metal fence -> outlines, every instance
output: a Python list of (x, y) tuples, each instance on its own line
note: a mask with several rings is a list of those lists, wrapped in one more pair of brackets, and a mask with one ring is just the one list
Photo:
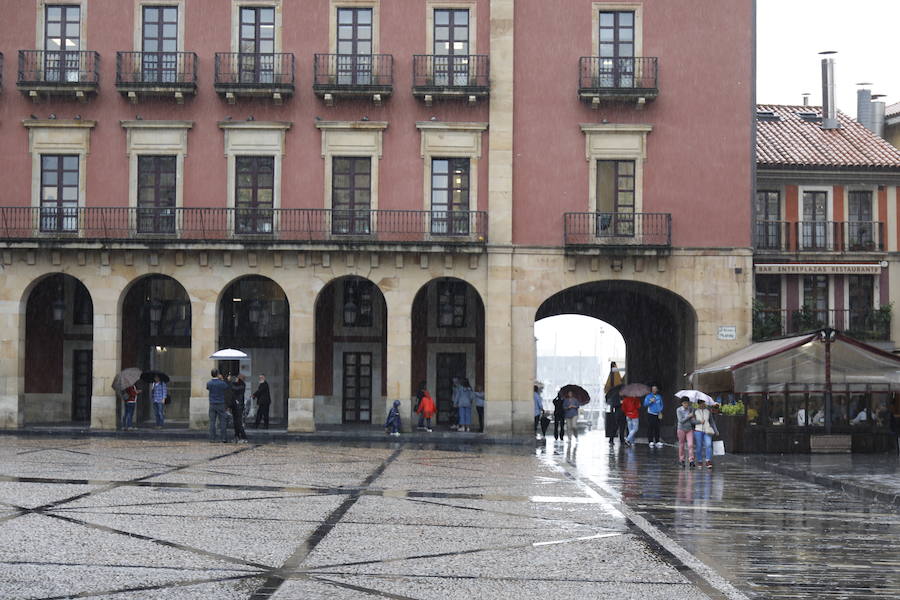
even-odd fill
[(295, 82), (295, 58), (293, 53), (215, 53), (215, 85), (220, 87), (243, 88), (294, 88)]
[(617, 58), (591, 57), (581, 57), (579, 63), (579, 90), (583, 92), (626, 91), (631, 90), (654, 91), (658, 89), (658, 59), (653, 57)]
[(18, 83), (24, 85), (87, 85), (99, 83), (99, 53), (92, 51), (63, 51), (19, 50)]
[(664, 247), (671, 246), (671, 215), (667, 213), (592, 212), (585, 213), (564, 213), (564, 240), (566, 245), (611, 246), (641, 246)]
[(890, 340), (891, 311), (889, 307), (858, 309), (818, 309), (802, 307), (794, 310), (774, 309), (755, 309), (753, 316), (753, 338), (757, 341), (805, 332), (828, 327), (842, 331), (852, 337), (863, 340)]
[(393, 84), (393, 56), (389, 54), (368, 54), (364, 55), (348, 54), (314, 54), (314, 88), (322, 90), (340, 88), (351, 90), (362, 90), (392, 88)]
[(413, 88), (421, 90), (456, 90), (468, 92), (486, 92), (489, 88), (489, 55), (413, 55)]
[(117, 74), (116, 85), (121, 87), (138, 86), (173, 87), (195, 85), (197, 81), (197, 55), (193, 52), (117, 52)]
[(98, 207), (46, 206), (42, 207), (0, 207), (0, 234), (5, 241), (44, 239), (69, 240), (165, 241), (198, 242), (235, 241), (353, 243), (388, 243), (485, 244), (487, 239), (487, 213), (483, 211), (344, 210), (312, 209), (216, 208)]
[(757, 250), (855, 252), (876, 251), (883, 252), (885, 248), (884, 233), (884, 223), (871, 221), (802, 221), (798, 222), (776, 221), (757, 221), (755, 226), (754, 245)]

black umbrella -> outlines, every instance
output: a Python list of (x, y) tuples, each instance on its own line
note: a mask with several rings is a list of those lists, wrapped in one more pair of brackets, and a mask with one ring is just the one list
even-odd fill
[(158, 371), (154, 371), (145, 371), (141, 373), (140, 379), (145, 382), (150, 383), (154, 382), (155, 378), (158, 376), (161, 382), (166, 383), (170, 382), (170, 377), (165, 373)]
[(559, 389), (559, 398), (564, 398), (569, 391), (573, 392), (574, 397), (578, 400), (581, 405), (587, 405), (590, 401), (590, 397), (587, 391), (583, 388), (574, 384), (568, 384)]

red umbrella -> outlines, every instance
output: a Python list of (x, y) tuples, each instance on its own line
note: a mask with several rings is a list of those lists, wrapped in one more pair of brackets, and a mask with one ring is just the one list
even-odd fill
[(587, 405), (590, 401), (590, 397), (587, 391), (583, 388), (574, 384), (568, 384), (559, 389), (559, 398), (564, 398), (568, 391), (572, 391), (575, 397), (581, 405)]

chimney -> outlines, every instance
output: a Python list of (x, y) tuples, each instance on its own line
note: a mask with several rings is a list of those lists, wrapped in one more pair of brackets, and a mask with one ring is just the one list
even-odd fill
[[(841, 128), (837, 118), (837, 112), (835, 102), (834, 59), (829, 57), (822, 59), (821, 63), (822, 67), (822, 106), (823, 117), (821, 127), (826, 130)], [(837, 53), (833, 51), (820, 52), (821, 55), (827, 55)]]
[(872, 128), (870, 128), (874, 133), (880, 137), (884, 138), (885, 112), (885, 102), (881, 99), (884, 95), (878, 94), (872, 96), (873, 100), (872, 105)]
[[(874, 132), (872, 97), (871, 90), (867, 87), (861, 87), (857, 92), (857, 121), (868, 129)], [(859, 83), (858, 86), (869, 86), (872, 84), (866, 83)]]
[(802, 102), (803, 106), (808, 106), (809, 104), (809, 97), (811, 94), (805, 91), (802, 95)]

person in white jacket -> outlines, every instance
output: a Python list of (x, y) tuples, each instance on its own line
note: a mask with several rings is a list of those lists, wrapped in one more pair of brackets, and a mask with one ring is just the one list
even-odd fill
[(697, 407), (694, 411), (694, 443), (698, 466), (703, 465), (703, 455), (706, 454), (706, 465), (708, 469), (712, 469), (712, 436), (718, 434), (713, 415), (702, 398), (697, 400)]

